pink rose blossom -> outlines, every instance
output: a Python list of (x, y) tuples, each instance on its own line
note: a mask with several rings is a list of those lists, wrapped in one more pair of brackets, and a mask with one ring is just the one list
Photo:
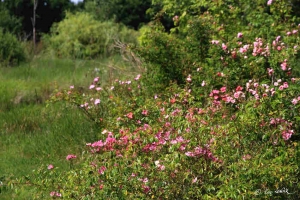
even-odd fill
[(298, 103), (298, 99), (294, 98), (291, 102), (292, 102), (292, 104), (296, 105)]
[(282, 84), (280, 87), (279, 85), (279, 90), (283, 90), (284, 88)]
[(223, 42), (222, 44), (222, 49), (225, 50), (227, 49), (227, 47)]
[(94, 103), (95, 105), (100, 104), (100, 99), (96, 99)]
[(94, 82), (97, 83), (99, 81), (99, 77), (95, 77), (97, 78), (94, 78)]
[(57, 197), (62, 197), (62, 194), (54, 191), (53, 191), (51, 192), (50, 193), (51, 198), (52, 197), (56, 196)]
[(269, 0), (267, 3), (268, 7), (269, 6), (272, 4), (273, 0)]
[(139, 74), (138, 74), (135, 79), (136, 81), (140, 79), (141, 75)]
[(48, 165), (47, 169), (48, 167), (48, 171), (49, 170), (53, 169), (55, 167), (51, 164), (49, 165)]
[(76, 157), (76, 155), (73, 155), (71, 154), (67, 156), (66, 159), (67, 160), (75, 159)]
[(243, 36), (243, 35), (240, 31), (237, 35), (238, 38), (242, 38)]
[(142, 113), (143, 115), (147, 115), (148, 114), (148, 110), (143, 110)]
[(285, 60), (281, 65), (281, 69), (284, 71), (288, 70), (287, 69), (287, 64)]
[(106, 171), (106, 167), (105, 166), (101, 166), (99, 170), (98, 169), (99, 174), (102, 174), (103, 176), (105, 169)]
[(51, 191), (53, 192), (50, 192), (50, 196), (52, 197), (55, 196), (56, 192), (55, 191)]
[(225, 86), (221, 88), (220, 87), (220, 91), (223, 93), (227, 92), (226, 91), (226, 87)]

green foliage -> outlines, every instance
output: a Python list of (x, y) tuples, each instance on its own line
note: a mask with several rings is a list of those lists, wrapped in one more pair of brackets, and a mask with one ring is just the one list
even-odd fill
[(10, 65), (14, 65), (19, 63), (23, 61), (25, 61), (26, 57), (23, 45), (18, 40), (16, 37), (17, 36), (12, 35), (11, 33), (5, 32), (4, 33), (2, 29), (0, 29), (0, 64), (4, 66)]
[(118, 23), (122, 23), (129, 27), (137, 29), (144, 24), (150, 21), (149, 15), (146, 15), (146, 11), (151, 5), (151, 0), (146, 0), (142, 1), (136, 0), (112, 0), (108, 1), (104, 0), (89, 0), (85, 2), (85, 10), (95, 16), (95, 18), (102, 21), (113, 20)]
[[(280, 125), (270, 123), (270, 112), (275, 110), (265, 108), (268, 104), (261, 101), (260, 105), (253, 97), (247, 100), (243, 97), (236, 99), (235, 107), (225, 103), (215, 105), (215, 98), (208, 97), (205, 105), (195, 101), (188, 84), (184, 90), (175, 85), (166, 89), (165, 93), (153, 98), (147, 96), (147, 91), (143, 84), (143, 80), (139, 75), (133, 80), (117, 81), (111, 86), (99, 88), (98, 77), (93, 80), (88, 91), (80, 92), (76, 87), (55, 93), (51, 100), (69, 102), (77, 107), (101, 127), (101, 132), (95, 142), (87, 143), (87, 149), (81, 155), (74, 159), (65, 161), (70, 163), (70, 169), (65, 172), (61, 173), (55, 169), (48, 169), (45, 164), (27, 179), (36, 189), (35, 199), (44, 198), (51, 195), (68, 199), (76, 198), (80, 199), (89, 198), (124, 199), (167, 199), (201, 199), (226, 198), (293, 199), (299, 188), (298, 168), (295, 149), (298, 145), (297, 142), (284, 139), (282, 131), (290, 128), (286, 120), (279, 120)], [(223, 91), (224, 95), (230, 95), (230, 91)], [(276, 192), (285, 188), (288, 192)], [(26, 180), (19, 180), (20, 184)], [(298, 105), (295, 109), (299, 110)]]
[(113, 46), (117, 40), (126, 43), (135, 43), (136, 32), (132, 30), (126, 28), (125, 26), (111, 22), (101, 22), (97, 21), (90, 15), (86, 13), (79, 13), (75, 14), (67, 13), (66, 18), (62, 21), (54, 26), (52, 30), (52, 34), (44, 38), (50, 50), (54, 51), (56, 55), (60, 57), (75, 58), (95, 58), (99, 56), (108, 56), (113, 54), (114, 50)]
[(4, 6), (0, 5), (0, 28), (2, 28), (4, 32), (9, 32), (14, 34), (18, 34), (20, 30), (21, 26), (20, 19), (19, 19), (14, 16), (9, 14), (9, 12)]
[[(139, 39), (141, 46), (135, 49), (144, 60), (145, 63), (150, 63), (149, 75), (151, 76), (151, 73), (155, 73), (154, 77), (159, 76), (165, 77), (159, 81), (167, 85), (170, 82), (177, 82), (178, 84), (182, 84), (186, 82), (185, 80), (188, 75), (189, 74), (198, 67), (200, 62), (204, 61), (207, 56), (210, 42), (210, 34), (209, 19), (205, 17), (202, 19), (195, 19), (189, 22), (189, 26), (187, 27), (181, 32), (179, 28), (174, 28), (171, 34), (164, 32), (164, 29), (160, 23), (158, 24), (155, 23), (150, 27), (142, 29), (140, 38)], [(158, 70), (151, 69), (151, 64), (153, 68), (157, 67)]]

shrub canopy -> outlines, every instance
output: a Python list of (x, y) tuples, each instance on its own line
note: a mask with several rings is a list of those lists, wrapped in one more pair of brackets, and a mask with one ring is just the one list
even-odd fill
[(94, 58), (100, 56), (107, 56), (113, 53), (113, 45), (116, 40), (119, 40), (126, 43), (135, 43), (135, 38), (136, 32), (127, 28), (123, 25), (110, 22), (100, 22), (94, 19), (90, 14), (84, 13), (77, 13), (75, 14), (67, 13), (65, 19), (59, 23), (54, 26), (51, 31), (51, 35), (44, 37), (48, 45), (49, 49), (53, 50), (57, 56), (61, 57), (78, 58)]

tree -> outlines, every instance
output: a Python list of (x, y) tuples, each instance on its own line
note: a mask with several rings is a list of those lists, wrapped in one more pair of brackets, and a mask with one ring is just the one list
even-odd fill
[(110, 0), (111, 1), (103, 0), (87, 0), (85, 3), (85, 9), (89, 12), (93, 14), (97, 19), (101, 20), (105, 20), (114, 19), (116, 22), (121, 23), (133, 28), (138, 29), (141, 25), (150, 21), (150, 17), (145, 13), (151, 6), (151, 0)]
[(7, 32), (14, 33), (12, 34), (17, 34), (21, 29), (21, 19), (16, 17), (15, 16), (10, 14), (8, 9), (1, 3), (0, 6), (0, 28), (2, 28), (2, 31)]
[[(32, 19), (34, 18), (33, 14), (34, 6), (36, 11), (35, 28), (37, 33), (47, 33), (49, 32), (51, 27), (54, 22), (58, 22), (62, 20), (65, 15), (65, 11), (70, 10), (75, 10), (76, 6), (69, 0), (39, 0), (37, 5), (34, 3), (38, 0), (5, 0), (0, 2), (1, 7), (6, 9), (9, 15), (15, 18), (20, 20), (22, 25), (22, 32), (18, 32), (24, 34), (33, 37), (33, 29), (32, 27), (33, 23)], [(37, 34), (37, 40), (41, 35)]]

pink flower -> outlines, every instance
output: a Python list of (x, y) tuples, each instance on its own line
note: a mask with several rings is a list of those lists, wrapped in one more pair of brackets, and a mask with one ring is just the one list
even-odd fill
[(295, 34), (299, 31), (297, 30), (293, 30), (292, 33)]
[(276, 42), (278, 42), (280, 40), (281, 36), (277, 36), (276, 38)]
[(287, 82), (284, 82), (283, 84), (283, 88), (288, 88), (289, 87)]
[(272, 4), (272, 0), (268, 0), (267, 5), (271, 5)]
[(131, 112), (126, 115), (126, 116), (131, 119), (133, 118), (133, 113)]
[(51, 192), (50, 193), (51, 198), (52, 197), (56, 196), (57, 197), (62, 197), (62, 194), (54, 191), (53, 191)]
[(97, 87), (96, 90), (99, 91), (103, 89), (101, 87)]
[(288, 36), (292, 34), (290, 31), (288, 32), (287, 33)]
[(104, 172), (106, 169), (106, 167), (105, 166), (101, 166), (99, 170), (97, 171), (101, 174), (104, 174)]
[(218, 40), (212, 40), (211, 44), (212, 43), (213, 44), (217, 44), (215, 45), (219, 44), (219, 41)]
[(192, 152), (186, 152), (185, 155), (189, 157), (195, 157), (195, 154)]
[(193, 183), (197, 182), (197, 177), (193, 179), (192, 182)]
[(49, 165), (48, 165), (47, 169), (48, 167), (48, 171), (49, 170), (53, 169), (55, 167), (51, 164)]
[(97, 83), (99, 81), (99, 77), (95, 77), (97, 78), (94, 78), (94, 82)]
[(69, 89), (74, 89), (74, 85), (73, 85), (69, 87), (71, 88)]
[(291, 102), (292, 102), (292, 104), (296, 105), (298, 103), (298, 99), (294, 98)]
[(243, 36), (243, 35), (240, 31), (237, 35), (238, 38), (242, 38)]
[(292, 130), (286, 130), (282, 132), (282, 136), (284, 140), (289, 140), (293, 134), (295, 132)]
[(192, 81), (191, 76), (190, 74), (189, 74), (186, 80), (189, 82), (191, 82)]
[(271, 68), (267, 68), (267, 70), (270, 77), (274, 72), (275, 71)]
[(222, 49), (225, 50), (227, 49), (227, 47), (223, 42), (222, 44)]
[(75, 159), (76, 157), (76, 155), (73, 155), (71, 154), (67, 156), (66, 159), (67, 160)]
[(225, 86), (221, 88), (220, 87), (220, 91), (223, 93), (227, 92), (226, 91), (226, 87)]
[(279, 90), (283, 90), (284, 88), (282, 84), (280, 87), (279, 85)]
[(50, 196), (52, 197), (55, 196), (56, 192), (55, 191), (51, 191), (53, 192), (50, 192)]
[(243, 87), (239, 86), (237, 86), (236, 91), (242, 91), (243, 89)]
[(148, 182), (148, 178), (146, 178), (142, 179), (143, 184), (144, 183), (147, 183)]
[(284, 61), (281, 65), (281, 69), (284, 71), (287, 70), (287, 63)]
[(206, 82), (204, 81), (202, 81), (201, 85), (203, 88), (206, 84)]
[(147, 115), (148, 114), (148, 110), (143, 110), (142, 113), (143, 115)]
[(94, 103), (95, 105), (100, 104), (100, 99), (96, 99)]
[(95, 88), (95, 85), (91, 84), (93, 85), (90, 85), (89, 89), (91, 89)]
[(140, 79), (141, 75), (139, 74), (138, 74), (135, 79), (136, 81)]

